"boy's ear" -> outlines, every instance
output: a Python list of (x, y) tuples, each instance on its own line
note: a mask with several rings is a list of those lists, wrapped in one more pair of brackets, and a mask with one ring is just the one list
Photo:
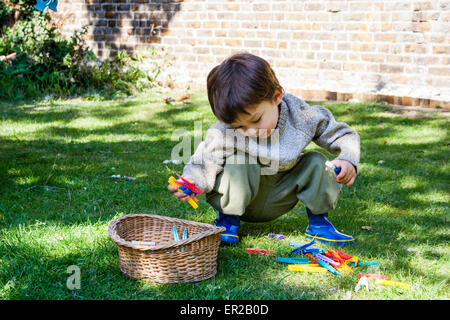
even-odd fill
[(276, 105), (280, 104), (282, 100), (283, 94), (282, 92), (277, 90), (275, 93), (274, 98), (273, 98)]

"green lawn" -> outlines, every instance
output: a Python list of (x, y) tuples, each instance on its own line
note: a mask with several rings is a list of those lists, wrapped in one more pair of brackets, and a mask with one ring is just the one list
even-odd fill
[[(240, 229), (241, 241), (237, 247), (219, 247), (218, 274), (209, 280), (193, 284), (163, 285), (129, 279), (119, 271), (116, 244), (108, 237), (107, 228), (110, 221), (124, 214), (137, 213), (150, 213), (212, 223), (215, 217), (215, 211), (201, 197), (198, 210), (176, 200), (167, 189), (167, 177), (182, 172), (183, 165), (163, 164), (178, 141), (171, 141), (172, 130), (184, 128), (193, 133), (194, 121), (203, 121), (204, 131), (215, 121), (208, 104), (205, 92), (193, 92), (188, 102), (168, 105), (162, 101), (162, 88), (153, 90), (124, 100), (78, 99), (21, 104), (0, 103), (0, 299), (335, 299), (449, 299), (450, 262), (449, 257), (449, 146), (448, 116), (443, 113), (402, 112), (385, 105), (373, 103), (324, 103), (340, 121), (345, 121), (361, 134), (362, 152), (360, 173), (353, 186), (345, 187), (336, 210), (330, 214), (330, 219), (340, 231), (353, 235), (357, 241), (353, 246), (340, 248), (344, 252), (358, 256), (361, 261), (378, 261), (384, 274), (389, 275), (391, 280), (404, 282), (412, 286), (409, 291), (391, 287), (371, 287), (370, 293), (363, 289), (356, 293), (357, 274), (368, 272), (367, 267), (353, 267), (353, 274), (343, 277), (336, 277), (329, 273), (294, 273), (287, 270), (286, 264), (278, 263), (269, 257), (246, 255), (245, 247), (275, 249), (278, 256), (287, 256), (292, 248), (288, 241), (307, 243), (303, 236), (308, 221), (301, 202), (291, 212), (270, 223), (243, 223)], [(77, 265), (81, 271), (81, 290), (69, 290), (66, 286), (69, 265)], [(269, 232), (285, 234), (286, 240), (281, 241), (267, 238)], [(137, 178), (133, 181), (109, 178), (118, 174)], [(307, 149), (320, 149), (312, 144)]]

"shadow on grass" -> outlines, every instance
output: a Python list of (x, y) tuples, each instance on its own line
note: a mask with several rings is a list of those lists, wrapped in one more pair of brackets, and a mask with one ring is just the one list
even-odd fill
[[(0, 194), (0, 225), (9, 233), (39, 222), (65, 226), (106, 224), (116, 216), (125, 213), (147, 212), (190, 219), (195, 216), (185, 204), (176, 202), (167, 190), (167, 178), (175, 172), (181, 173), (183, 165), (164, 165), (163, 160), (170, 158), (171, 149), (179, 142), (170, 140), (171, 131), (178, 128), (193, 129), (193, 120), (183, 120), (183, 114), (195, 111), (195, 104), (186, 104), (155, 113), (148, 119), (130, 121), (99, 128), (84, 129), (53, 126), (51, 122), (60, 121), (66, 123), (85, 116), (92, 116), (101, 119), (115, 119), (128, 115), (128, 108), (137, 106), (138, 102), (120, 102), (111, 111), (97, 106), (84, 113), (75, 108), (67, 107), (56, 111), (51, 109), (17, 108), (4, 112), (3, 117), (13, 122), (36, 122), (48, 125), (36, 131), (36, 140), (19, 135), (15, 138), (0, 136)], [(446, 168), (449, 153), (447, 121), (438, 117), (412, 119), (383, 117), (378, 112), (388, 112), (389, 108), (370, 104), (367, 108), (334, 106), (330, 108), (336, 117), (351, 116), (350, 125), (364, 125), (360, 131), (362, 146), (362, 169), (353, 187), (346, 187), (336, 209), (329, 216), (339, 230), (353, 235), (357, 241), (354, 246), (348, 248), (350, 254), (389, 261), (389, 268), (422, 277), (430, 277), (425, 272), (412, 266), (414, 257), (408, 249), (417, 246), (427, 246), (424, 255), (431, 260), (442, 260), (442, 254), (432, 248), (446, 246), (450, 238), (445, 228), (448, 223), (449, 206), (442, 195), (447, 195), (450, 183)], [(215, 278), (201, 283), (174, 286), (145, 284), (129, 279), (119, 272), (115, 245), (106, 237), (99, 248), (75, 248), (69, 255), (44, 249), (41, 245), (33, 245), (4, 233), (0, 248), (3, 266), (0, 277), (5, 298), (54, 298), (61, 299), (86, 298), (219, 299), (245, 299), (258, 296), (262, 299), (326, 299), (331, 293), (316, 288), (284, 281), (278, 275), (276, 283), (267, 273), (273, 265), (260, 265), (241, 252), (220, 248), (219, 253), (219, 269)], [(264, 237), (270, 232), (302, 236), (308, 222), (304, 209), (300, 204), (289, 213), (272, 222), (259, 224), (243, 223), (240, 232), (242, 237)], [(405, 139), (403, 143), (384, 144), (384, 138), (401, 134), (404, 127), (426, 126), (443, 134), (441, 138), (429, 143)], [(66, 288), (67, 268), (70, 264), (79, 265), (86, 277), (82, 291), (72, 292)], [(194, 219), (213, 220), (211, 208), (203, 202)], [(133, 135), (133, 140), (104, 141), (100, 139), (115, 135)], [(118, 174), (137, 178), (133, 181), (109, 178)], [(91, 136), (100, 136), (99, 141), (80, 142), (76, 140)], [(372, 231), (361, 230), (362, 225), (374, 226)], [(436, 281), (447, 281), (440, 276), (433, 275)], [(386, 161), (381, 165), (377, 162), (381, 159)]]

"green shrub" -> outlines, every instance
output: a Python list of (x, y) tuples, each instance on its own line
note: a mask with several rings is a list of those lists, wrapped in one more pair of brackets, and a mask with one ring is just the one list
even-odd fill
[[(157, 54), (153, 48), (150, 55), (140, 55), (133, 57), (123, 51), (119, 51), (114, 57), (106, 59), (100, 59), (89, 49), (85, 42), (85, 36), (87, 32), (87, 26), (75, 32), (71, 37), (64, 39), (56, 28), (49, 26), (49, 16), (46, 11), (42, 13), (36, 10), (30, 10), (30, 1), (21, 0), (23, 9), (19, 15), (23, 18), (13, 22), (14, 26), (6, 24), (2, 29), (0, 41), (0, 56), (5, 56), (15, 52), (17, 55), (15, 59), (7, 61), (0, 61), (0, 99), (16, 100), (21, 99), (39, 98), (49, 94), (58, 97), (65, 97), (92, 91), (96, 91), (108, 97), (119, 95), (130, 95), (135, 90), (140, 90), (152, 85), (160, 71), (159, 64), (152, 60), (154, 67), (150, 70), (141, 67), (145, 59), (155, 59)], [(8, 3), (2, 2), (0, 9), (0, 20), (11, 21), (12, 10)]]

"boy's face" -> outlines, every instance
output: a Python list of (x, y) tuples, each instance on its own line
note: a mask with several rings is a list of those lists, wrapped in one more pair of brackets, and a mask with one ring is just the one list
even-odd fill
[(271, 135), (277, 124), (278, 120), (278, 106), (281, 102), (282, 98), (282, 93), (277, 93), (272, 100), (266, 100), (256, 105), (249, 106), (246, 110), (249, 114), (242, 113), (238, 114), (237, 118), (231, 125), (239, 131), (242, 135), (265, 138)]

